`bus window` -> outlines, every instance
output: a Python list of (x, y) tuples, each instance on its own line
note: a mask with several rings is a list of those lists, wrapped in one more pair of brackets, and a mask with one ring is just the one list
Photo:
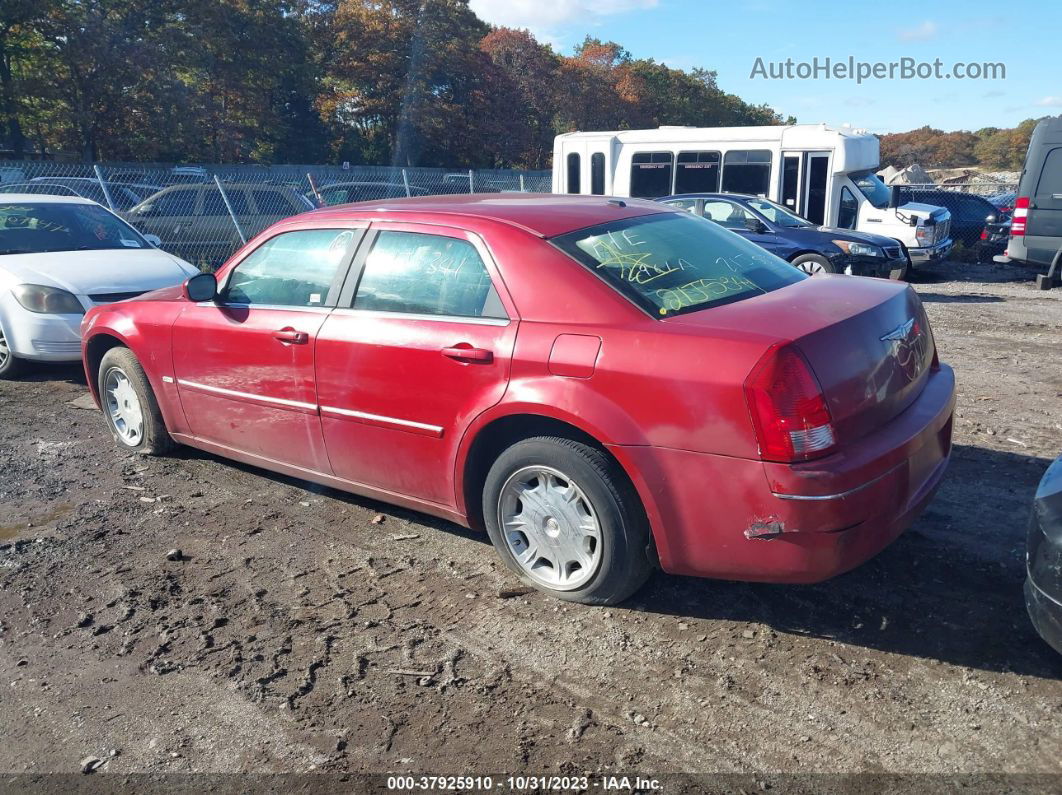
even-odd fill
[(674, 192), (678, 194), (708, 192), (718, 192), (719, 186), (720, 152), (680, 152), (677, 157), (677, 161)]
[(632, 159), (630, 189), (630, 197), (655, 198), (671, 194), (673, 163), (673, 154), (669, 152), (641, 152), (633, 155)]
[(580, 182), (581, 170), (581, 159), (579, 153), (569, 153), (567, 156), (567, 192), (570, 194), (577, 194), (581, 193), (581, 186)]
[(768, 195), (771, 163), (771, 152), (767, 150), (733, 150), (725, 153), (722, 183), (722, 191), (763, 196)]
[(596, 195), (603, 195), (605, 191), (605, 162), (604, 153), (596, 152), (591, 155), (591, 194)]

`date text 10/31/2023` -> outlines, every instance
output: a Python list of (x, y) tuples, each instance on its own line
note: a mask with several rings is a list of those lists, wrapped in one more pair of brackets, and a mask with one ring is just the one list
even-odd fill
[(399, 791), (480, 791), (503, 790), (512, 792), (535, 791), (564, 791), (583, 792), (595, 789), (602, 791), (621, 791), (632, 792), (661, 791), (662, 785), (658, 779), (649, 777), (613, 775), (597, 776), (466, 776), (399, 775), (387, 777), (387, 790)]

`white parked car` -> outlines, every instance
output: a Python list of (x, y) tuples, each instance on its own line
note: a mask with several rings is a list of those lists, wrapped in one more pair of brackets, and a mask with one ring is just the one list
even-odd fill
[(76, 361), (81, 359), (80, 327), (83, 314), (92, 306), (131, 298), (156, 289), (176, 284), (199, 272), (192, 265), (155, 247), (154, 243), (101, 205), (80, 197), (26, 194), (0, 194), (0, 379), (16, 376), (24, 360), (53, 361)]

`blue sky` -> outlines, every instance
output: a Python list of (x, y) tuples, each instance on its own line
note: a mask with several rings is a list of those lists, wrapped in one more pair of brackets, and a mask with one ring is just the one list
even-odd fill
[[(1012, 3), (933, 0), (891, 0), (884, 2), (805, 0), (753, 0), (743, 3), (720, 3), (703, 0), (471, 0), (472, 9), (489, 22), (527, 28), (565, 54), (587, 34), (621, 43), (637, 58), (647, 57), (683, 70), (700, 66), (717, 71), (720, 87), (754, 103), (764, 102), (802, 122), (846, 123), (880, 133), (904, 131), (927, 124), (947, 130), (1013, 126), (1026, 118), (1062, 114), (1062, 66), (1058, 62), (1058, 36), (1062, 28), (1062, 3), (1055, 0), (1025, 0)], [(871, 79), (861, 83), (838, 79), (769, 80), (749, 78), (757, 57), (767, 62), (813, 60), (895, 61), (904, 57), (930, 62), (939, 57), (946, 72), (956, 63), (1002, 62), (1006, 67), (1006, 79)]]

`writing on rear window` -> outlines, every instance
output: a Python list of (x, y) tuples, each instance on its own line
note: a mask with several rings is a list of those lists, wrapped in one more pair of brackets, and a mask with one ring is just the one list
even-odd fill
[(677, 212), (655, 214), (604, 224), (557, 237), (552, 242), (579, 262), (591, 269), (609, 284), (652, 315), (660, 317), (751, 298), (807, 278), (783, 261), (741, 237), (703, 219)]

